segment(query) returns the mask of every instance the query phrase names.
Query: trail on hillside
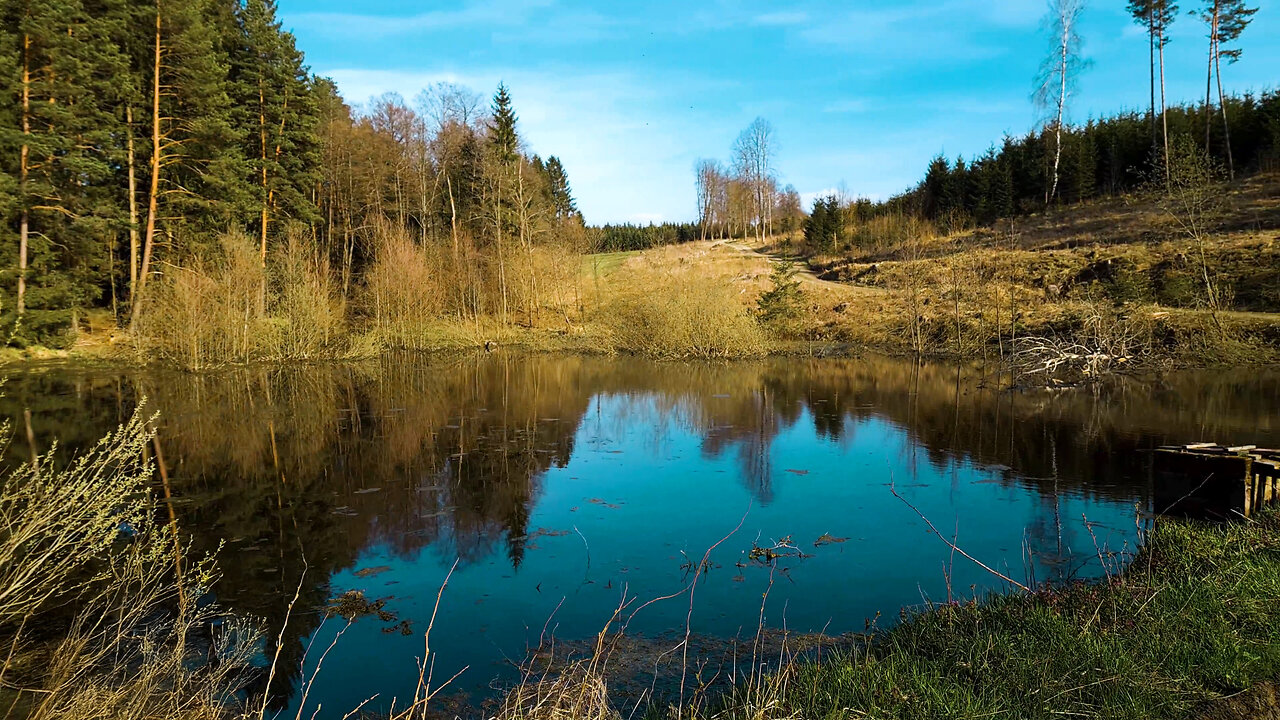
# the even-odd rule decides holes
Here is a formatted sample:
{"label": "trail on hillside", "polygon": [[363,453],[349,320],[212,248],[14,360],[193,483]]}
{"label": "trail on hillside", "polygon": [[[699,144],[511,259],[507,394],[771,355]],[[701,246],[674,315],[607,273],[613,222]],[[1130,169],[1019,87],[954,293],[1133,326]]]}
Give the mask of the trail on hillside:
{"label": "trail on hillside", "polygon": [[711,247],[722,246],[732,249],[744,256],[761,259],[773,264],[791,262],[796,270],[796,276],[802,284],[825,289],[836,293],[851,294],[863,293],[868,294],[882,294],[886,292],[884,289],[827,280],[818,277],[802,258],[784,256],[776,253],[764,252],[748,245],[742,240],[724,240],[714,242]]}

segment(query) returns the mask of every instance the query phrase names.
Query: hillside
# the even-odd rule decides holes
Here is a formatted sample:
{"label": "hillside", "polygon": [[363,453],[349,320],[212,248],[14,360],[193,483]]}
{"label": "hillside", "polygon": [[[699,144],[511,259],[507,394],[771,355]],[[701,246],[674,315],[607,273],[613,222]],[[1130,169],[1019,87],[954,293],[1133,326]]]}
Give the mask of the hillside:
{"label": "hillside", "polygon": [[[1030,336],[1070,341],[1118,358],[1196,364],[1273,361],[1280,336],[1280,174],[1252,177],[1218,193],[1211,213],[1206,211],[1200,241],[1186,233],[1176,215],[1151,197],[1135,195],[1107,199],[949,235],[873,243],[838,254],[805,257],[806,271],[797,274],[804,312],[788,339],[840,345],[845,350],[863,347],[969,357],[1000,356]],[[749,241],[688,243],[639,252],[589,256],[583,267],[601,297],[671,291],[673,276],[727,284],[748,307],[770,284],[771,265],[785,258],[798,260],[803,251],[799,237],[790,234],[762,245]],[[1207,299],[1206,270],[1216,297],[1216,307]]]}

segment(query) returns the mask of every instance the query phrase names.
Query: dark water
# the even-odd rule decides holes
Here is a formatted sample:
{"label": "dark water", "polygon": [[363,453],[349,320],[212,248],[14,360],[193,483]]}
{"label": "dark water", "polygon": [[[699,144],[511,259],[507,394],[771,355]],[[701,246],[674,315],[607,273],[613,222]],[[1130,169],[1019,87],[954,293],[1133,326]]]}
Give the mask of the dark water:
{"label": "dark water", "polygon": [[[467,667],[452,687],[479,697],[548,632],[567,645],[594,637],[625,597],[633,605],[681,590],[706,549],[723,538],[697,588],[691,626],[698,638],[752,636],[767,587],[766,625],[838,634],[892,623],[902,607],[947,599],[946,568],[954,594],[967,597],[1003,586],[998,579],[952,553],[890,489],[891,485],[969,553],[1021,582],[1097,576],[1099,550],[1131,549],[1150,514],[1149,449],[1161,444],[1202,440],[1280,445],[1280,371],[1181,372],[1157,378],[1122,378],[1092,389],[1013,394],[982,389],[977,369],[894,360],[780,360],[722,365],[650,363],[636,360],[495,355],[448,363],[400,360],[351,367],[259,368],[214,375],[50,370],[11,374],[2,403],[18,431],[8,450],[10,463],[29,458],[28,421],[36,449],[83,447],[127,416],[142,398],[161,414],[160,443],[172,477],[178,523],[202,552],[221,549],[218,599],[233,613],[264,618],[275,634],[296,590],[301,596],[286,633],[272,704],[294,716],[306,678],[316,676],[303,716],[338,717],[376,693],[375,708],[412,694],[427,623],[448,568],[458,560],[431,637],[437,681]],[[646,606],[630,621],[630,633],[669,648],[689,613],[688,595]],[[316,663],[346,622],[315,610],[335,595],[357,589],[385,602],[386,618],[362,618],[344,632],[315,676]],[[750,559],[751,550],[786,540],[795,548],[770,567]]]}

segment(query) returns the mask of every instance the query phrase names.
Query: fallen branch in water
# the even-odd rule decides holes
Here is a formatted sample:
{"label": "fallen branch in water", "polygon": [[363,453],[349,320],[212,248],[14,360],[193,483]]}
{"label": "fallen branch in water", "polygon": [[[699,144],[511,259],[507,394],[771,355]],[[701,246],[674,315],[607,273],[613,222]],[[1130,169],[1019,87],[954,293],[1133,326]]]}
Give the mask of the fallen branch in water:
{"label": "fallen branch in water", "polygon": [[919,516],[936,536],[953,551],[960,554],[988,572],[1026,592],[1031,592],[1031,588],[990,567],[968,553],[954,543],[945,538],[922,512],[898,493],[894,484],[890,483],[890,492]]}

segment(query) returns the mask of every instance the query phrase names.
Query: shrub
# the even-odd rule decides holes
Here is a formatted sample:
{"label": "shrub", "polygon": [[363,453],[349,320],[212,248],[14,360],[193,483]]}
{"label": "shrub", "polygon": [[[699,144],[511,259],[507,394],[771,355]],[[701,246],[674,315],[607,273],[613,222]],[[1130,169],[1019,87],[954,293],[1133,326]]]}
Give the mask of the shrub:
{"label": "shrub", "polygon": [[277,322],[275,354],[283,358],[308,359],[329,355],[340,350],[345,326],[345,311],[341,297],[335,285],[327,259],[311,250],[294,234],[290,232],[285,250],[275,266],[273,276],[276,293],[272,309]]}
{"label": "shrub", "polygon": [[667,359],[690,358],[727,358],[760,355],[768,349],[760,327],[739,297],[739,292],[730,284],[705,278],[694,278],[688,273],[676,272],[655,277],[645,286],[662,288],[661,292],[628,295],[611,301],[603,310],[612,348],[619,351]]}
{"label": "shrub", "polygon": [[[184,550],[172,528],[155,523],[148,491],[153,469],[141,452],[154,438],[145,417],[138,415],[104,438],[85,455],[59,470],[52,451],[10,472],[0,482],[0,641],[7,650],[0,671],[7,688],[19,689],[20,716],[29,720],[214,719],[227,717],[258,639],[256,630],[232,620],[218,638],[209,637],[208,662],[194,661],[188,641],[206,629],[216,609],[195,602],[212,578],[211,562],[184,563]],[[34,645],[31,630],[56,621],[69,606],[75,609],[59,641]]]}
{"label": "shrub", "polygon": [[169,266],[165,275],[153,281],[140,313],[137,338],[139,352],[148,360],[159,360],[189,369],[201,369],[231,362],[246,362],[261,358],[271,343],[272,328],[265,318],[266,273],[252,239],[239,231],[220,236],[217,249],[211,258],[195,257],[185,267]]}
{"label": "shrub", "polygon": [[436,266],[429,250],[418,246],[403,229],[388,227],[379,228],[375,235],[375,253],[373,263],[366,272],[363,296],[363,308],[375,331],[388,346],[415,349],[423,347],[424,334],[432,322],[439,317],[445,306],[435,271]]}

